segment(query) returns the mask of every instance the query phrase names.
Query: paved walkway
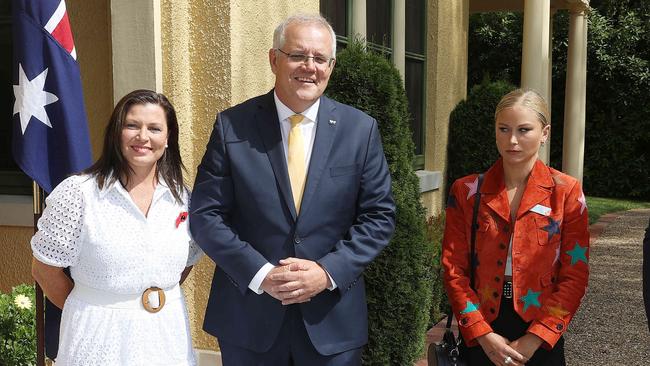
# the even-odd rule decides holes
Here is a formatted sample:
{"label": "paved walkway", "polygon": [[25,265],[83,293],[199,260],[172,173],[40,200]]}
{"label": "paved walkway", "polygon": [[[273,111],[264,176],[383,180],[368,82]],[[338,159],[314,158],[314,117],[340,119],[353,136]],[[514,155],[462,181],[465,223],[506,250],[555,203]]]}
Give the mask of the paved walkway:
{"label": "paved walkway", "polygon": [[571,323],[566,334],[567,365],[650,365],[650,335],[644,310],[642,294],[642,241],[650,216],[650,209],[642,209],[604,216],[598,223],[606,223],[598,237],[592,238],[590,253],[591,271],[589,289],[581,307]]}
{"label": "paved walkway", "polygon": [[[642,241],[650,216],[650,209],[639,209],[619,213],[603,215],[598,222],[590,227],[591,237],[590,259],[591,269],[589,289],[580,309],[572,321],[565,336],[567,365],[595,365],[611,366],[616,365],[650,365],[650,334],[644,310],[642,294]],[[428,343],[441,337],[444,326],[442,321],[427,333]],[[415,366],[425,366],[427,361],[421,360]]]}

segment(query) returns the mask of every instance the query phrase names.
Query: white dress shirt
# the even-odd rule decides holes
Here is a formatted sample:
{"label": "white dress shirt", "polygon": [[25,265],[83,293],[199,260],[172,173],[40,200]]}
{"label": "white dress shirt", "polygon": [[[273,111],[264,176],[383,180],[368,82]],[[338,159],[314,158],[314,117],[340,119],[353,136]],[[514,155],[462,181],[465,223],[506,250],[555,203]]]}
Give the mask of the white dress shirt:
{"label": "white dress shirt", "polygon": [[[305,166],[309,167],[316,131],[316,127],[318,112],[320,104],[320,98],[313,104],[300,114],[304,117],[298,127],[303,136],[303,139],[306,143],[305,160]],[[288,166],[288,138],[291,127],[291,123],[288,118],[295,114],[291,109],[281,102],[274,90],[274,98],[280,124],[285,161]],[[260,295],[264,292],[261,288],[261,284],[268,274],[275,266],[270,263],[266,263],[256,274],[250,282],[248,288]],[[334,290],[337,286],[330,274],[325,271],[330,279],[332,286],[327,289]]]}

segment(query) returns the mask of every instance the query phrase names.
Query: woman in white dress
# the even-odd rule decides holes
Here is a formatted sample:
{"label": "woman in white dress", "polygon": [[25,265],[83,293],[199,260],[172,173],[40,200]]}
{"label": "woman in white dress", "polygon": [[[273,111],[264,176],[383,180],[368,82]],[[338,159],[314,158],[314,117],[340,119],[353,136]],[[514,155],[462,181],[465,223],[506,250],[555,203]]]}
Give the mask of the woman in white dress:
{"label": "woman in white dress", "polygon": [[[165,96],[148,90],[135,90],[119,101],[107,126],[102,155],[94,165],[82,173],[68,178],[58,185],[46,200],[47,207],[38,223],[38,231],[31,240],[34,259],[32,269],[33,275],[51,301],[62,310],[59,350],[56,361],[57,366],[78,365],[194,365],[187,311],[180,285],[202,253],[189,236],[187,215],[188,193],[183,181],[181,160],[178,141],[179,129],[175,111]],[[70,267],[72,282],[63,272],[63,267]]]}

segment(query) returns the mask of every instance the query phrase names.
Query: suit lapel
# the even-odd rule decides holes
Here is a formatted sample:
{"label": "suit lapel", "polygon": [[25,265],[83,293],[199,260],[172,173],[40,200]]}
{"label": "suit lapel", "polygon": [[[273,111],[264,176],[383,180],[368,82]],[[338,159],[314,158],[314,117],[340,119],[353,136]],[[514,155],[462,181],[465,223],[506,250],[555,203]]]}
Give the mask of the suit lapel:
{"label": "suit lapel", "polygon": [[258,131],[262,140],[279,188],[286,204],[294,219],[297,217],[289,180],[280,127],[277,111],[273,96],[273,90],[261,99],[255,118],[256,118]]}
{"label": "suit lapel", "polygon": [[482,195],[482,199],[487,205],[493,211],[505,221],[510,223],[509,206],[504,180],[502,161],[500,159],[485,173],[484,182],[480,190]]}
{"label": "suit lapel", "polygon": [[335,105],[328,98],[323,96],[320,100],[320,104],[317,118],[316,131],[306,182],[301,205],[301,214],[304,214],[309,207],[309,205],[313,198],[319,182],[325,169],[326,164],[328,160],[337,129],[337,118]]}
{"label": "suit lapel", "polygon": [[[507,222],[510,222],[510,208],[505,187],[502,159],[500,159],[486,172],[484,183],[481,188],[482,198],[492,210]],[[551,195],[554,184],[553,180],[548,169],[544,163],[538,160],[535,164],[528,180],[517,214],[518,219],[536,205],[543,201]]]}

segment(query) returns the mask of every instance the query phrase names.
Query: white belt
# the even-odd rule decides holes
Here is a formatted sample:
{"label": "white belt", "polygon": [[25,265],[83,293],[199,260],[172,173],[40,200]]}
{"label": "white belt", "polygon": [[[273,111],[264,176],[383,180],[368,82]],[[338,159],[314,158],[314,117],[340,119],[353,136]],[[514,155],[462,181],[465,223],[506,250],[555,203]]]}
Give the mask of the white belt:
{"label": "white belt", "polygon": [[161,289],[153,287],[146,290],[140,294],[121,294],[109,292],[89,287],[80,283],[75,283],[70,295],[77,299],[81,300],[90,304],[111,308],[122,309],[139,309],[154,313],[160,311],[166,303],[176,300],[181,299],[183,295],[180,287],[178,284],[166,289]]}

